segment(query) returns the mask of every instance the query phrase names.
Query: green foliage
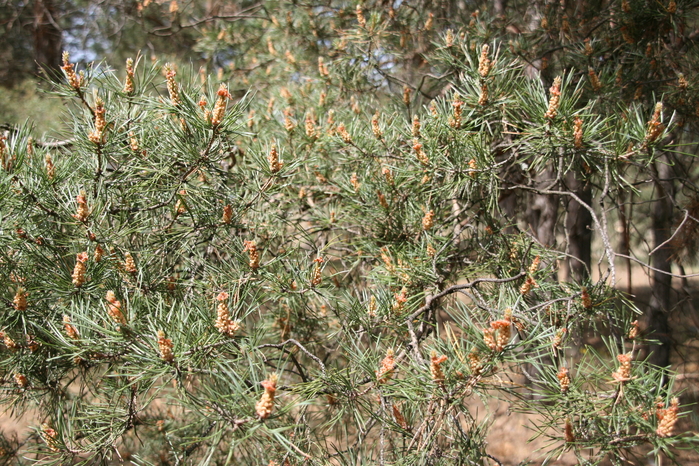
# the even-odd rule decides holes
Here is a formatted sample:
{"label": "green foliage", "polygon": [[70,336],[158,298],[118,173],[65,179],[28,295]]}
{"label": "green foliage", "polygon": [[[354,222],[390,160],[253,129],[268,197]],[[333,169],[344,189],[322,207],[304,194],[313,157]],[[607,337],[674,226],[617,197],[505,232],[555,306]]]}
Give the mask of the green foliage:
{"label": "green foliage", "polygon": [[[262,15],[205,31],[197,47],[212,54],[228,54],[227,86],[188,67],[136,60],[132,87],[126,72],[95,65],[74,73],[67,60],[53,91],[66,105],[62,143],[45,143],[23,126],[10,133],[3,146],[0,179],[0,273],[4,346],[0,363],[2,401],[19,414],[31,408],[43,424],[24,445],[8,444],[3,458],[22,465],[32,453],[44,464],[94,464],[122,460],[137,464],[404,464],[479,464],[491,458],[485,438],[488,422],[476,418],[468,407],[474,399],[507,401],[514,409],[537,413],[536,435],[547,437],[546,462],[569,450],[587,464],[632,457],[640,445],[651,445],[655,455],[692,442],[691,435],[673,435],[671,419],[680,413],[665,371],[638,357],[643,336],[629,336],[637,311],[615,287],[615,254],[605,205],[639,189],[638,180],[657,180],[656,163],[676,149],[667,139],[676,129],[654,99],[625,103],[624,90],[605,77],[600,93],[572,64],[585,55],[561,27],[568,52],[549,63],[562,78],[536,80],[523,52],[528,42],[548,44],[553,33],[521,35],[511,47],[496,38],[488,17],[430,16],[406,4],[392,11],[339,3],[307,8],[270,1]],[[572,241],[565,224],[555,217],[550,228],[502,205],[513,194],[517,205],[582,206],[603,246],[597,265],[601,279],[592,282],[589,262],[580,278],[556,279]],[[583,331],[591,329],[605,338],[606,350],[587,349],[581,360],[572,356]],[[597,202],[584,201],[584,189],[570,186],[572,178],[592,188]],[[631,56],[613,49],[598,52],[610,62]],[[643,57],[628,66],[645,67]],[[651,13],[632,20],[653,21]]]}

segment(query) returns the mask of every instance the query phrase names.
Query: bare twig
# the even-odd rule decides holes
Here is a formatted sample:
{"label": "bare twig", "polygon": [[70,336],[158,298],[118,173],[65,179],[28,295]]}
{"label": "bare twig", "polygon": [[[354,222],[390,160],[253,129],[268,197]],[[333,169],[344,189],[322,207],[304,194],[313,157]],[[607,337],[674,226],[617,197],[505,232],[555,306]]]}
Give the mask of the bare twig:
{"label": "bare twig", "polygon": [[318,357],[314,355],[304,347],[301,343],[294,339],[289,339],[279,344],[265,344],[257,346],[257,349],[266,348],[266,347],[283,348],[286,344],[291,343],[295,345],[303,352],[317,363],[321,368],[323,375],[325,375],[326,369],[324,364]]}

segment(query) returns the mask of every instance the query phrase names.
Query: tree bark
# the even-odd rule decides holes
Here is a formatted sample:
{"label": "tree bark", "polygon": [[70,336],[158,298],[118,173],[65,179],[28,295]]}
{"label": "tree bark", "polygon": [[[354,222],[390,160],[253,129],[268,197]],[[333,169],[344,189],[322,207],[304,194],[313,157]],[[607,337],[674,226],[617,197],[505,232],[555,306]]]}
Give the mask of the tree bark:
{"label": "tree bark", "polygon": [[[567,281],[583,282],[589,279],[591,263],[592,217],[588,209],[584,207],[576,200],[571,198],[567,205],[567,211],[566,228],[568,236],[568,248],[570,256],[568,262]],[[590,184],[585,182],[578,173],[570,173],[568,177],[568,189],[579,197],[581,201],[590,206],[592,201],[592,192]]]}
{"label": "tree bark", "polygon": [[58,10],[52,0],[35,0],[34,4],[33,13],[34,20],[32,29],[34,54],[35,61],[40,65],[58,70],[62,62],[61,58],[62,52],[62,32],[58,24]]}
{"label": "tree bark", "polygon": [[[658,341],[649,345],[650,354],[649,361],[653,364],[663,367],[669,366],[671,345],[668,317],[671,306],[672,279],[671,272],[671,249],[668,244],[656,250],[652,257],[652,266],[658,271],[653,271],[653,283],[648,314],[648,338]],[[671,171],[666,157],[662,157],[656,164],[657,181],[655,186],[657,199],[654,204],[651,212],[654,241],[654,249],[670,239],[673,222],[673,207],[674,187],[671,181]]]}
{"label": "tree bark", "polygon": [[[528,218],[529,225],[538,241],[543,245],[547,247],[553,247],[556,242],[556,234],[555,230],[558,211],[558,206],[559,196],[547,194],[533,194],[529,207]],[[536,185],[540,188],[549,188],[553,179],[553,169],[547,169],[536,176]]]}

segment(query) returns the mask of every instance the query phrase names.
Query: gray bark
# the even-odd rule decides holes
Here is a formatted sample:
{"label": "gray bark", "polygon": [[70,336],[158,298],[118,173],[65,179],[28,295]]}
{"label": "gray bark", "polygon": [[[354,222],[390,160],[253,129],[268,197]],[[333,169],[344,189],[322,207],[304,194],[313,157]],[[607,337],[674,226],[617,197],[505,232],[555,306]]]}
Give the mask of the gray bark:
{"label": "gray bark", "polygon": [[[668,274],[671,272],[671,249],[669,245],[665,245],[657,250],[652,257],[652,266],[659,271],[653,271],[653,283],[648,314],[648,338],[658,341],[649,345],[650,354],[649,361],[653,364],[663,367],[669,367],[671,344],[668,316],[671,306],[672,276]],[[654,248],[656,248],[670,238],[673,221],[673,208],[674,186],[670,180],[672,176],[666,157],[662,157],[656,164],[657,175],[656,190],[656,200],[651,211]]]}
{"label": "gray bark", "polygon": [[[559,196],[547,194],[534,194],[531,199],[528,214],[528,219],[529,225],[535,236],[541,244],[547,247],[553,247],[556,242],[556,236],[555,232],[558,210]],[[545,189],[550,189],[554,170],[548,169],[536,176],[536,183],[537,187]]]}
{"label": "gray bark", "polygon": [[[589,279],[589,273],[591,265],[591,248],[592,232],[591,227],[592,217],[588,209],[584,207],[574,199],[571,198],[567,205],[566,229],[568,234],[568,251],[571,256],[568,260],[568,272],[567,281],[574,280],[578,282],[583,282]],[[582,180],[580,175],[572,172],[568,177],[568,189],[579,197],[581,201],[590,206],[592,201],[592,192],[590,184]]]}

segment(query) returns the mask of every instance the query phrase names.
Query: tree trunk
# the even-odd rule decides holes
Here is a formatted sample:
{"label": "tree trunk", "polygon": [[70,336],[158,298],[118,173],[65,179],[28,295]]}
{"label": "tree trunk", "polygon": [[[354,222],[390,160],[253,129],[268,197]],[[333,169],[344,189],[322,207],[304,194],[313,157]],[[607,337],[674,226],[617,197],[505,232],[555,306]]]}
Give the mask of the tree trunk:
{"label": "tree trunk", "polygon": [[[668,320],[668,316],[671,305],[672,277],[669,273],[671,272],[671,250],[668,244],[656,250],[652,257],[652,266],[658,271],[653,271],[653,283],[648,314],[648,338],[658,341],[649,345],[650,354],[649,361],[653,364],[663,367],[669,366],[670,358],[671,343]],[[657,179],[656,186],[656,199],[651,213],[652,219],[652,228],[654,239],[654,249],[670,238],[673,221],[673,206],[674,188],[671,179],[672,174],[666,157],[662,157],[656,164]]]}
{"label": "tree trunk", "polygon": [[[570,256],[568,262],[567,281],[583,282],[589,279],[591,263],[592,217],[588,209],[584,207],[572,197],[567,205],[566,229],[568,234],[568,248]],[[590,206],[592,201],[592,192],[590,184],[582,180],[580,175],[576,173],[570,173],[568,177],[568,189],[579,197],[581,201]]]}
{"label": "tree trunk", "polygon": [[[558,211],[558,195],[542,194],[533,194],[529,207],[528,216],[529,225],[538,241],[543,245],[547,247],[553,247],[556,242],[556,234],[555,230]],[[553,178],[553,169],[547,169],[536,176],[536,187],[544,189],[550,189]]]}
{"label": "tree trunk", "polygon": [[34,19],[32,32],[34,41],[34,57],[36,62],[40,65],[48,67],[57,71],[62,63],[62,32],[58,25],[58,10],[55,6],[53,0],[35,0],[33,13]]}

